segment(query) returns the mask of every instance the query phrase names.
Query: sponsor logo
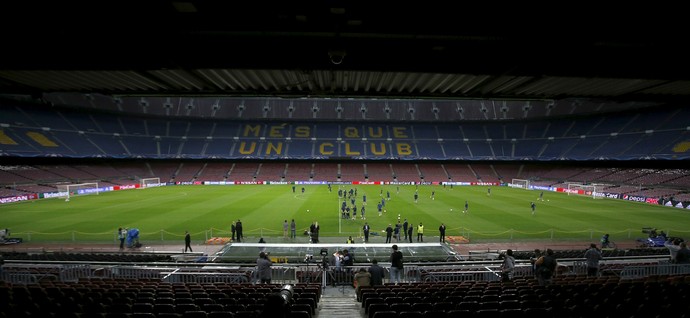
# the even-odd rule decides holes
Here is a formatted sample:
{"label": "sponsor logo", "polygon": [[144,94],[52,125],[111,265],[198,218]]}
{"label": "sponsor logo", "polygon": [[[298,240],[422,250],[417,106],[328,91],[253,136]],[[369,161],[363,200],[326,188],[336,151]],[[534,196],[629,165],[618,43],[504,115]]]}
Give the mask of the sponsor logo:
{"label": "sponsor logo", "polygon": [[633,201],[638,202],[644,202],[646,201],[646,197],[642,196],[624,195],[623,198],[625,200]]}
{"label": "sponsor logo", "polygon": [[659,203],[659,199],[657,198],[647,198],[645,202],[651,204],[657,204]]}
{"label": "sponsor logo", "polygon": [[97,188],[93,188],[79,189],[77,190],[77,194],[81,195],[82,194],[90,194],[108,191],[113,191],[114,189],[114,187],[101,187]]}
{"label": "sponsor logo", "polygon": [[53,192],[49,193],[43,193],[43,197],[46,198],[47,198],[66,197],[68,194],[68,192]]}
{"label": "sponsor logo", "polygon": [[536,185],[538,186],[529,186],[534,189],[539,190],[554,191],[552,187],[544,186],[540,186]]}
{"label": "sponsor logo", "polygon": [[23,196],[18,196],[10,197],[0,198],[0,203],[4,204],[7,203],[11,203],[15,202],[26,201],[30,199],[31,198],[27,195],[21,195]]}
{"label": "sponsor logo", "polygon": [[620,194],[616,193],[605,193],[605,197],[607,198],[618,199],[620,198]]}

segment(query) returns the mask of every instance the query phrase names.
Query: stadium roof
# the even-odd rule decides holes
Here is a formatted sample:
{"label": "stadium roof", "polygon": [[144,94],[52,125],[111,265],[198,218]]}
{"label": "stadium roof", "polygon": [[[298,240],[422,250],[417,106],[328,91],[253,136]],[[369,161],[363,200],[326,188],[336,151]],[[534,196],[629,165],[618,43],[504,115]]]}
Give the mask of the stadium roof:
{"label": "stadium roof", "polygon": [[397,1],[126,1],[103,0],[77,3],[61,1],[16,1],[2,5],[6,17],[0,24],[0,36],[3,40],[3,52],[0,58],[0,95],[27,95],[38,97],[45,93],[70,92],[128,96],[137,95],[168,96],[227,96],[423,98],[545,99],[590,98],[623,101],[683,102],[690,97],[690,68],[685,19],[676,16],[686,11],[671,7],[658,11],[649,6],[606,9],[602,7],[528,7],[491,3],[480,6],[452,1],[429,1],[408,3]]}

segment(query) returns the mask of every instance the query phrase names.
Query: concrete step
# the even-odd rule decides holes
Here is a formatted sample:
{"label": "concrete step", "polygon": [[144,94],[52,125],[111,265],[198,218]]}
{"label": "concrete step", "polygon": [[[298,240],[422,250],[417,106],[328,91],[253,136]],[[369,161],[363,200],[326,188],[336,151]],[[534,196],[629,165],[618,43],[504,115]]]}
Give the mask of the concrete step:
{"label": "concrete step", "polygon": [[319,302],[315,318],[325,318],[330,317],[341,318],[359,318],[357,317],[365,318],[360,303],[356,301],[354,289],[350,286],[338,286],[336,287],[327,287],[323,290],[323,294]]}

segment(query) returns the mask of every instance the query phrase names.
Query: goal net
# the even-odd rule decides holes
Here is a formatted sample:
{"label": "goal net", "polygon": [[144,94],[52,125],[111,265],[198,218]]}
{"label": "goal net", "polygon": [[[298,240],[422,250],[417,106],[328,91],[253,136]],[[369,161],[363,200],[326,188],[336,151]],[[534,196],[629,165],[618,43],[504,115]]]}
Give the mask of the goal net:
{"label": "goal net", "polygon": [[530,181],[525,179],[512,179],[511,183],[512,185],[512,187],[526,189],[531,189],[530,186]]}
{"label": "goal net", "polygon": [[77,195],[85,195],[94,194],[99,195],[100,189],[98,183],[81,183],[79,184],[63,184],[57,185],[58,192],[60,196],[65,198],[65,201],[69,201],[70,197]]}
{"label": "goal net", "polygon": [[603,185],[599,185],[595,184],[589,185],[569,183],[567,191],[568,195],[579,195],[591,197],[597,199],[603,198],[601,191],[600,191]]}
{"label": "goal net", "polygon": [[157,178],[144,178],[140,180],[140,188],[157,187],[161,185],[160,182],[160,178],[156,177]]}

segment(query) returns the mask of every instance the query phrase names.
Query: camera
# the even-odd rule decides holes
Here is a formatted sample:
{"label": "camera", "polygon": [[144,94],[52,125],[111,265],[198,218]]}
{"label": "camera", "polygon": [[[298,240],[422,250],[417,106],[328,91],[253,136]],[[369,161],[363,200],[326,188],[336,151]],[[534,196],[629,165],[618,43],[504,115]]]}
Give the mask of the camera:
{"label": "camera", "polygon": [[305,257],[304,262],[307,263],[313,263],[313,255],[311,254],[306,254]]}

